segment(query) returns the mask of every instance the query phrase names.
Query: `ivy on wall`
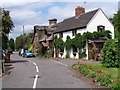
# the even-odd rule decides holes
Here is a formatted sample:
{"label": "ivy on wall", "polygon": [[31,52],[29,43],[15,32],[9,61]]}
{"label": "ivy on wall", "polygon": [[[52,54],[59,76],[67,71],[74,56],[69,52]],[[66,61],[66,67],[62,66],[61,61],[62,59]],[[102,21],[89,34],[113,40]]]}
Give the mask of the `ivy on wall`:
{"label": "ivy on wall", "polygon": [[[90,33],[92,32],[86,32],[81,35],[79,32],[75,37],[76,38],[71,39],[70,36],[67,36],[66,41],[65,43],[62,39],[63,38],[59,38],[55,37],[54,42],[55,49],[56,48],[61,50],[59,51],[64,51],[64,46],[68,52],[73,46],[74,46],[79,49],[79,51],[81,51],[81,49],[85,47],[86,43],[86,40],[97,40],[101,37],[107,37],[109,40],[111,37],[111,32],[109,30],[105,30],[101,32],[96,32]],[[78,53],[80,54],[80,52]]]}
{"label": "ivy on wall", "polygon": [[64,43],[65,44],[63,40],[61,39],[63,38],[55,38],[53,43],[54,43],[55,48],[58,49],[63,52],[64,50],[64,45],[65,47]]}

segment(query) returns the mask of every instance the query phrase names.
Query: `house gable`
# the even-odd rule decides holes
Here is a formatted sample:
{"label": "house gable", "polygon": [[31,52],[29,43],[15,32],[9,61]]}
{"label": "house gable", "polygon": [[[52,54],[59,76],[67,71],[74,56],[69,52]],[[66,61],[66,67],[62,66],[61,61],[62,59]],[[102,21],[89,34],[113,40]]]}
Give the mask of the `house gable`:
{"label": "house gable", "polygon": [[91,19],[87,25],[87,30],[88,32],[92,32],[97,31],[97,27],[100,26],[105,26],[105,30],[110,30],[112,33],[112,38],[114,38],[114,27],[107,17],[101,9],[99,9],[92,19]]}

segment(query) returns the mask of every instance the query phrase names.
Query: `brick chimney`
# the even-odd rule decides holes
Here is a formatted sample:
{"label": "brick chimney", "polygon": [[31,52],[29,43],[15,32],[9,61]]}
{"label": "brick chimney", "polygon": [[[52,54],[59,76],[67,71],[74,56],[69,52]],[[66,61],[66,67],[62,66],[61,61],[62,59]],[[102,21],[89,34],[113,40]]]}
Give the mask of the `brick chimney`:
{"label": "brick chimney", "polygon": [[53,25],[57,23],[57,19],[55,18],[51,19],[49,19],[49,25]]}
{"label": "brick chimney", "polygon": [[79,16],[84,13],[85,13],[85,8],[81,7],[82,6],[77,6],[75,9],[75,16]]}

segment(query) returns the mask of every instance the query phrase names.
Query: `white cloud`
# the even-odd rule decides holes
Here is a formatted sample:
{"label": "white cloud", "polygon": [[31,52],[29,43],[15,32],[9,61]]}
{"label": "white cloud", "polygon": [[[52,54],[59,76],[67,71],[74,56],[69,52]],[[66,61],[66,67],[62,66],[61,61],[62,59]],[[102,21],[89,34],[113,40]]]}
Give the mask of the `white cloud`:
{"label": "white cloud", "polygon": [[12,15],[13,19],[20,23],[27,24],[33,24],[39,22],[40,22],[41,19],[40,16],[42,14],[39,10],[39,12],[37,12],[30,10],[19,10],[21,9],[17,10],[19,9],[15,10],[11,12],[11,17]]}
{"label": "white cloud", "polygon": [[50,16],[54,16],[59,17],[57,16],[61,17],[66,18],[74,15],[74,8],[71,9],[71,7],[63,7],[53,6],[55,7],[51,7],[48,12],[50,15]]}
{"label": "white cloud", "polygon": [[[23,25],[17,25],[16,27],[9,35],[10,38],[14,38],[14,39],[20,35],[23,34]],[[34,25],[24,25],[24,31],[26,34],[30,32],[32,32],[33,28]]]}
{"label": "white cloud", "polygon": [[[2,4],[2,7],[6,8],[6,9],[15,9],[15,8],[22,8],[22,5],[24,8],[30,7],[29,8],[32,7],[33,8],[33,6],[37,6],[35,7],[36,8],[36,7],[45,7],[46,5],[50,4],[50,2],[52,2],[52,0],[44,0],[44,1],[43,0],[19,0],[19,1],[18,0],[9,0],[8,2],[7,0],[2,0],[2,1],[0,0]],[[50,2],[47,2],[50,1]],[[27,6],[25,7],[25,6]],[[31,6],[29,7],[29,6]],[[44,3],[44,4],[43,4]],[[35,4],[36,4],[36,5]],[[39,4],[39,5],[38,5]]]}
{"label": "white cloud", "polygon": [[[57,18],[59,22],[65,19],[66,18],[68,18],[75,15],[75,10],[73,9],[77,8],[75,7],[79,5],[83,6],[85,4],[82,2],[75,2],[69,3],[71,2],[63,3],[61,6],[61,3],[54,3],[50,2],[50,3],[48,2],[44,3],[42,2],[38,2],[40,3],[31,4],[26,6],[13,8],[9,8],[11,12],[11,15],[13,19],[15,26],[16,26],[14,30],[10,35],[10,37],[16,38],[15,37],[20,35],[20,33],[21,35],[23,31],[22,29],[22,25],[25,25],[25,32],[28,33],[26,32],[31,32],[32,29],[33,31],[33,26],[36,25],[48,25],[48,20],[51,18]],[[106,15],[107,13],[107,16],[112,16],[113,14],[114,11],[115,13],[117,6],[116,7],[117,2],[116,4],[109,5],[105,3],[101,3],[95,4],[87,2],[85,5],[86,11],[90,11],[95,9],[98,8],[102,8]],[[25,4],[24,2],[23,4]]]}

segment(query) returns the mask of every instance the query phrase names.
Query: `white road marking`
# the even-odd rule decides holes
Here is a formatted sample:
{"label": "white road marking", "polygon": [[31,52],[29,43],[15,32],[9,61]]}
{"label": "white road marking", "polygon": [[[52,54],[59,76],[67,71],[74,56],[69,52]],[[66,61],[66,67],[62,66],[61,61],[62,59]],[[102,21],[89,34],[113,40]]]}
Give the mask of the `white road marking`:
{"label": "white road marking", "polygon": [[67,67],[68,65],[65,64],[58,61],[52,60],[50,61],[52,61],[62,65]]}
{"label": "white road marking", "polygon": [[34,90],[36,88],[38,76],[37,74],[34,80],[33,87]]}
{"label": "white road marking", "polygon": [[[36,75],[34,81],[33,85],[33,89],[35,89],[37,84],[38,76],[39,75]],[[36,72],[40,72],[39,71],[38,67],[35,62],[31,62],[35,65],[36,69]],[[27,60],[30,62],[32,61]]]}
{"label": "white road marking", "polygon": [[36,72],[39,72],[38,66],[36,66]]}
{"label": "white road marking", "polygon": [[36,63],[33,62],[34,65],[37,66]]}

